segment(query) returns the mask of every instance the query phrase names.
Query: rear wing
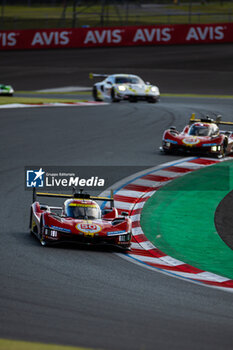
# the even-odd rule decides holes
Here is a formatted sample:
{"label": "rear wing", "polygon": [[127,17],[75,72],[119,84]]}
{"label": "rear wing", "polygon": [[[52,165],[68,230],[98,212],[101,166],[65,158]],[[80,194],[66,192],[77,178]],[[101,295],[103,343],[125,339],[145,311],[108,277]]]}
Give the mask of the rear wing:
{"label": "rear wing", "polygon": [[101,74],[89,73],[89,78],[91,79],[100,77],[102,78],[106,78],[110,75],[108,74]]}
{"label": "rear wing", "polygon": [[91,195],[87,193],[83,193],[83,192],[81,189],[79,193],[75,192],[72,194],[53,193],[47,192],[37,192],[35,186],[33,189],[33,202],[35,202],[38,196],[39,197],[46,197],[63,198],[70,199],[68,198],[81,199],[89,199],[97,201],[110,201],[111,203],[111,208],[115,207],[114,206],[114,203],[113,190],[110,191],[110,197],[95,196],[91,196]]}
{"label": "rear wing", "polygon": [[200,119],[195,118],[195,113],[192,113],[191,117],[190,118],[189,124],[191,124],[195,122],[200,122],[213,123],[219,125],[219,124],[224,125],[233,125],[233,122],[229,122],[223,121],[221,120],[222,116],[220,115],[219,114],[216,118],[216,120],[212,119],[208,116],[207,116],[203,118],[198,118]]}

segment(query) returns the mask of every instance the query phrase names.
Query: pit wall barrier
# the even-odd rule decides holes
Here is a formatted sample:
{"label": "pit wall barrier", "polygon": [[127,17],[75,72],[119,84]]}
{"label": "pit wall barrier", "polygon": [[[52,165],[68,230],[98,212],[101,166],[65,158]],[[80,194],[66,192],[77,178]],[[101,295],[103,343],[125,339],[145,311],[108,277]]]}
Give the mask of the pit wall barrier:
{"label": "pit wall barrier", "polygon": [[54,29],[22,30],[0,31],[0,50],[44,49],[65,48],[105,47],[135,46],[156,45],[187,44],[229,43],[233,42],[233,23],[218,24],[191,24],[163,25],[111,27],[95,28]]}

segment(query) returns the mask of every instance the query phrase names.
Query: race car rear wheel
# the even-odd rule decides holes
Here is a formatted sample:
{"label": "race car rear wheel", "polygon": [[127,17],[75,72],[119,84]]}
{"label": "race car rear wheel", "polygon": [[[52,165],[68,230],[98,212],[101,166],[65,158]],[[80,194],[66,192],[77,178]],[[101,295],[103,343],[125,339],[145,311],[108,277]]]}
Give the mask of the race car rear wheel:
{"label": "race car rear wheel", "polygon": [[97,90],[96,86],[93,86],[92,92],[93,98],[95,101],[102,101],[98,96]]}
{"label": "race car rear wheel", "polygon": [[113,88],[112,87],[111,94],[111,101],[114,102],[120,102],[120,99],[116,97],[115,89]]}

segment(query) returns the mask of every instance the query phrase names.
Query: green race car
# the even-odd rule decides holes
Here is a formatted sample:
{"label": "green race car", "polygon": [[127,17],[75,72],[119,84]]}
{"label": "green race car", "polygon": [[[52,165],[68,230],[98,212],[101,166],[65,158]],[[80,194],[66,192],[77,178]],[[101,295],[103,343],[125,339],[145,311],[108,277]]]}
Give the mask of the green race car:
{"label": "green race car", "polygon": [[0,97],[1,95],[4,96],[13,96],[14,90],[12,86],[3,84],[0,84]]}

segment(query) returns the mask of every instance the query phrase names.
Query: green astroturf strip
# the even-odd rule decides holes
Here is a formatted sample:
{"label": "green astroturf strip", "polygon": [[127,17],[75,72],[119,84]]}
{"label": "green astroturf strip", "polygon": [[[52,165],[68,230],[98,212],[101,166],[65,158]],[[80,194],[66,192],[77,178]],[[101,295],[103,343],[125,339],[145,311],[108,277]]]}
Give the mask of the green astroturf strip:
{"label": "green astroturf strip", "polygon": [[[75,95],[91,95],[91,91],[70,91],[66,92],[62,91],[54,92],[48,91],[50,92],[32,91],[18,91],[18,90],[14,92],[18,94],[24,94],[42,95]],[[233,99],[233,96],[232,97]]]}
{"label": "green astroturf strip", "polygon": [[67,103],[84,102],[88,102],[87,100],[69,99],[48,98],[44,98],[24,97],[11,97],[1,96],[0,99],[0,105],[11,104],[15,103],[30,104],[36,104],[55,103]]}
{"label": "green astroturf strip", "polygon": [[216,95],[206,94],[182,93],[163,93],[162,92],[161,97],[179,97],[186,98],[184,97],[199,98],[218,98],[229,99],[233,99],[233,95]]}
{"label": "green astroturf strip", "polygon": [[201,169],[175,179],[155,193],[146,203],[143,209],[141,219],[141,225],[144,232],[147,237],[154,245],[165,253],[177,259],[204,270],[225,276],[233,280],[233,252],[220,238],[216,230],[214,222],[214,217],[216,209],[219,203],[233,188],[233,161],[227,161]]}
{"label": "green astroturf strip", "polygon": [[[218,98],[229,99],[233,99],[233,95],[220,95],[204,94],[184,93],[161,93],[161,97],[177,97],[186,98],[184,97],[191,98]],[[54,95],[75,95],[84,95],[91,96],[91,91],[87,91],[67,92],[48,92],[30,91],[15,91],[15,93],[22,94],[22,93],[26,94],[41,95],[49,95],[47,96]],[[2,98],[1,96],[0,101],[1,103]],[[19,98],[24,98],[22,97],[21,97]],[[57,99],[55,100],[57,100],[61,100]]]}
{"label": "green astroturf strip", "polygon": [[0,350],[92,350],[89,348],[77,347],[48,344],[30,342],[13,340],[1,339],[0,340]]}

